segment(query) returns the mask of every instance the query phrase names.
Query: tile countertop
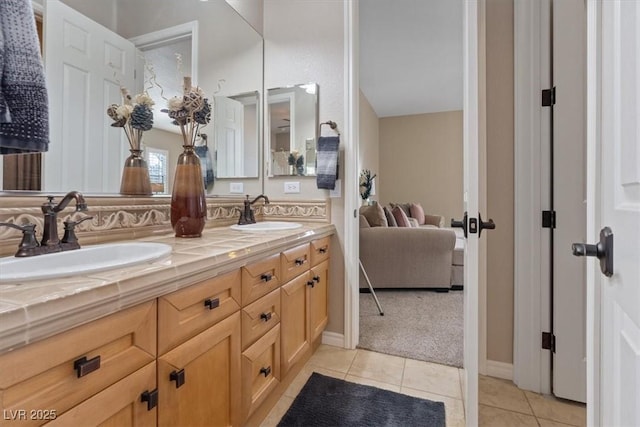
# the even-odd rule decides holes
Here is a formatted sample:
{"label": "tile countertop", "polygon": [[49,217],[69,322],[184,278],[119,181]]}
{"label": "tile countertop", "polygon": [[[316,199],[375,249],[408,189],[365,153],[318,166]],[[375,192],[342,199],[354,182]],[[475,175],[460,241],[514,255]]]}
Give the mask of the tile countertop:
{"label": "tile countertop", "polygon": [[211,277],[240,267],[271,253],[334,234],[336,228],[330,223],[303,223],[303,227],[292,230],[261,232],[234,231],[226,227],[206,228],[201,238],[191,239],[175,238],[173,234],[136,239],[142,241],[165,243],[174,247],[171,255],[157,261],[124,268],[78,276],[13,284],[0,284],[0,354],[59,333],[79,325],[194,284]]}

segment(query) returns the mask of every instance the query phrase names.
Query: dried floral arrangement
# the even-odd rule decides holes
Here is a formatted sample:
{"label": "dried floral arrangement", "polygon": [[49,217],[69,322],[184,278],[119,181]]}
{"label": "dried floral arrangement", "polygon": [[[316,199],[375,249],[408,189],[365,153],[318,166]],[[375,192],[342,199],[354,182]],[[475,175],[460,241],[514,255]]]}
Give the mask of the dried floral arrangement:
{"label": "dried floral arrangement", "polygon": [[149,96],[146,91],[132,97],[126,88],[121,87],[122,100],[122,104],[113,104],[108,107],[107,114],[114,122],[110,126],[123,128],[128,140],[131,150],[141,150],[141,144],[143,132],[151,129],[153,125],[153,113],[152,109],[154,102]]}
{"label": "dried floral arrangement", "polygon": [[371,195],[373,185],[373,181],[377,175],[372,173],[370,170],[363,170],[360,174],[360,195],[363,200],[367,200]]}
{"label": "dried floral arrangement", "polygon": [[168,100],[167,108],[160,111],[167,113],[172,120],[173,118],[173,124],[179,126],[183,137],[183,145],[188,146],[193,146],[199,134],[200,128],[205,126],[211,121],[211,105],[208,99],[204,97],[204,94],[201,88],[192,85],[191,77],[185,76],[183,80],[183,95],[173,97]]}

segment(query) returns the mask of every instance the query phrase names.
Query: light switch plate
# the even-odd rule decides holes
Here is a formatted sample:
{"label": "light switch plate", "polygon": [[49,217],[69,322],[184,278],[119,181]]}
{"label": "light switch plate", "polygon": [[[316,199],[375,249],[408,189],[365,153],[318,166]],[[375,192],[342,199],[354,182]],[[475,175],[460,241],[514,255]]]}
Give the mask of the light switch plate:
{"label": "light switch plate", "polygon": [[233,182],[229,184],[229,192],[232,193],[237,193],[241,194],[244,193],[243,187],[243,183],[233,183]]}
{"label": "light switch plate", "polygon": [[300,182],[285,182],[284,185],[284,193],[300,193]]}

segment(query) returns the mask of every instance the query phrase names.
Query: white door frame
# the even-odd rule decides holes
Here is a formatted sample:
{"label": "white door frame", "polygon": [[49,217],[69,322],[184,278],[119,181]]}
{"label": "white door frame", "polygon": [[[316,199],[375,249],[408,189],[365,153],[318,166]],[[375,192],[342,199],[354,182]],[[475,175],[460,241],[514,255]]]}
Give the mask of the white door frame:
{"label": "white door frame", "polygon": [[519,388],[547,394],[551,392],[549,350],[541,349],[541,333],[549,330],[549,281],[547,257],[542,256],[549,244],[548,236],[541,235],[540,214],[548,199],[548,185],[543,185],[543,176],[548,176],[548,170],[543,170],[543,159],[549,156],[542,148],[544,135],[549,135],[549,117],[541,112],[540,103],[541,89],[550,87],[550,75],[541,73],[541,68],[549,64],[549,40],[541,34],[542,25],[549,25],[549,0],[534,1],[526,0],[516,0],[514,4],[514,69],[515,147],[514,200],[515,204],[514,235],[514,358],[513,381]]}
{"label": "white door frame", "polygon": [[[359,241],[357,213],[359,195],[357,190],[358,174],[358,160],[345,163],[345,177],[344,212],[345,230],[344,253],[351,255],[345,258],[345,288],[344,348],[354,348],[358,344],[359,332]],[[344,52],[345,74],[345,118],[344,141],[345,158],[358,159],[359,100],[358,35],[359,30],[358,13],[358,0],[345,0],[344,5],[344,21],[345,39]],[[475,150],[479,149],[478,120],[479,113],[478,108],[479,83],[478,79],[479,57],[465,57],[467,68],[476,72],[476,76],[469,76],[465,82],[465,112],[466,118],[463,133]],[[473,331],[466,327],[465,333],[470,334],[471,340],[464,340],[475,344],[466,349],[465,359],[467,368],[474,374],[466,380],[465,398],[470,403],[470,407],[466,408],[466,425],[478,425],[478,341],[485,338],[482,328]],[[479,45],[479,25],[483,26],[479,19],[484,19],[484,1],[465,1],[465,46],[472,52],[477,52]],[[465,312],[465,324],[478,325],[479,312],[478,289],[465,289],[466,298],[470,298],[470,313]]]}

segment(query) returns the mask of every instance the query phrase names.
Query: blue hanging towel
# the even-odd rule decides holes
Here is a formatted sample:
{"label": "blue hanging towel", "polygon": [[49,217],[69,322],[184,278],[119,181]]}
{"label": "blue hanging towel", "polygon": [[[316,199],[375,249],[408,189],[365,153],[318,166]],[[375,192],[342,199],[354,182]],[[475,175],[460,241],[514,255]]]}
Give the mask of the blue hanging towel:
{"label": "blue hanging towel", "polygon": [[19,154],[33,152],[44,152],[48,150],[49,136],[47,91],[31,0],[1,0],[0,5],[0,154]]}
{"label": "blue hanging towel", "polygon": [[320,136],[318,140],[317,149],[317,157],[316,161],[317,165],[316,177],[318,189],[326,189],[335,190],[335,184],[338,174],[338,163],[339,145],[340,143],[339,136],[324,137]]}
{"label": "blue hanging towel", "polygon": [[214,184],[214,180],[213,163],[210,156],[208,148],[205,144],[201,146],[196,146],[195,151],[200,159],[205,189],[207,189]]}

